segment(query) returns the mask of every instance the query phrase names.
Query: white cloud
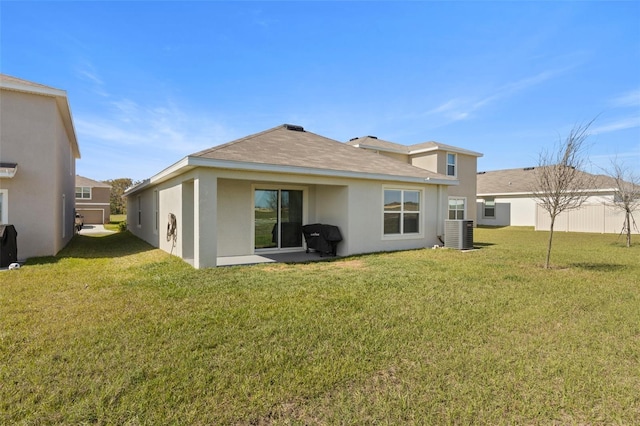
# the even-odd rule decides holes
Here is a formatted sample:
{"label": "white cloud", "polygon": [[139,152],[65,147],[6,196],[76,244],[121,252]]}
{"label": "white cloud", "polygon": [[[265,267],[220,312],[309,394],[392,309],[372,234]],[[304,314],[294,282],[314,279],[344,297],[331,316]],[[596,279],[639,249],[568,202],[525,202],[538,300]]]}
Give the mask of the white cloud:
{"label": "white cloud", "polygon": [[475,98],[455,98],[450,100],[427,112],[426,115],[440,115],[447,120],[446,124],[471,118],[473,114],[483,108],[495,103],[500,100],[510,98],[523,91],[540,84],[566,71],[566,69],[559,69],[546,71],[540,73],[520,80],[508,83],[496,88],[490,93],[483,97]]}
{"label": "white cloud", "polygon": [[96,94],[101,97],[107,98],[111,95],[105,90],[105,82],[96,70],[92,63],[86,60],[76,67],[75,71],[81,80],[87,81],[92,85],[91,90]]}
{"label": "white cloud", "polygon": [[113,109],[109,114],[101,116],[77,116],[76,121],[77,131],[82,139],[112,142],[114,146],[147,148],[151,148],[185,155],[227,141],[231,134],[222,124],[199,114],[185,112],[175,105],[167,107],[142,107],[133,101],[124,100],[111,103]]}
{"label": "white cloud", "polygon": [[640,107],[640,89],[635,89],[614,98],[610,100],[610,105],[614,107],[622,107],[620,108],[629,107]]}
{"label": "white cloud", "polygon": [[599,126],[592,129],[592,133],[599,134],[640,127],[640,116],[633,116],[619,119]]}

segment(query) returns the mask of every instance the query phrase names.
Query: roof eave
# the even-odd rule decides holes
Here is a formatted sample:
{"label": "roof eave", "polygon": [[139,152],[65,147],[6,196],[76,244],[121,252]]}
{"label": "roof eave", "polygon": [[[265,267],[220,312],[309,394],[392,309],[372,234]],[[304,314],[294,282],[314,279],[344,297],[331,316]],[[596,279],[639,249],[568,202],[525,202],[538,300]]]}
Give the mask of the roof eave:
{"label": "roof eave", "polygon": [[409,155],[409,154],[408,150],[395,149],[373,145],[361,144],[357,144],[359,145],[350,145],[352,146],[360,148],[373,150],[387,152],[401,154],[405,155]]}
{"label": "roof eave", "polygon": [[437,145],[433,147],[419,149],[415,150],[409,150],[408,155],[415,155],[428,152],[437,151],[443,151],[450,152],[472,156],[477,157],[483,157],[483,154],[478,152],[467,150],[460,148],[447,146],[447,147]]}
{"label": "roof eave", "polygon": [[337,170],[321,169],[305,167],[225,160],[187,156],[157,174],[137,185],[126,190],[124,196],[131,196],[152,185],[158,184],[181,174],[196,167],[201,167],[249,171],[307,175],[314,176],[360,179],[387,181],[420,184],[459,186],[458,180],[435,177],[424,177],[393,175],[378,173],[371,173]]}
{"label": "roof eave", "polygon": [[198,167],[208,167],[225,169],[267,172],[293,174],[300,174],[316,176],[335,177],[404,182],[433,184],[436,185],[458,185],[458,181],[436,177],[420,177],[412,176],[392,175],[380,173],[373,173],[339,170],[324,169],[286,165],[279,165],[264,163],[247,162],[224,160],[213,159],[197,157],[187,157],[189,166]]}

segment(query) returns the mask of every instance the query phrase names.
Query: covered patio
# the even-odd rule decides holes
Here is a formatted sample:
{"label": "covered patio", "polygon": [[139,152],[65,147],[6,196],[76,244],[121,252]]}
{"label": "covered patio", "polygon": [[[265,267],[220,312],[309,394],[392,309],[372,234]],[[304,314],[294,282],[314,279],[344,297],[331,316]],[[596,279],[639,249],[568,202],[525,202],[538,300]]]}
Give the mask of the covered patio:
{"label": "covered patio", "polygon": [[307,253],[303,251],[301,252],[275,253],[269,254],[259,254],[235,256],[225,256],[217,258],[217,266],[231,266],[248,265],[266,263],[303,263],[332,260],[341,257],[339,256],[320,256],[320,253],[314,252]]}

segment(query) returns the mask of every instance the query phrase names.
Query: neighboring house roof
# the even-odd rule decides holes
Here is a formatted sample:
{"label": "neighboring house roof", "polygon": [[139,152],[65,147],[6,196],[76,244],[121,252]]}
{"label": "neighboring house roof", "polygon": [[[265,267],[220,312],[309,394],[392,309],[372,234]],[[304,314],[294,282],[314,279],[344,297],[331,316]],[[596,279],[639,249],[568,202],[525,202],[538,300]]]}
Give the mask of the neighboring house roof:
{"label": "neighboring house roof", "polygon": [[25,80],[3,74],[0,74],[0,89],[10,90],[20,92],[53,97],[60,111],[66,132],[71,144],[71,148],[75,158],[80,158],[80,152],[67,95],[66,91]]}
{"label": "neighboring house roof", "polygon": [[212,167],[271,172],[307,174],[321,176],[346,177],[435,184],[456,185],[458,181],[450,177],[413,166],[384,156],[358,149],[340,142],[306,131],[302,127],[285,124],[265,131],[244,137],[237,140],[192,154],[162,172],[139,185],[126,191],[128,195],[152,183],[166,179],[194,167]]}
{"label": "neighboring house roof", "polygon": [[[483,196],[508,194],[512,195],[519,194],[532,194],[535,185],[536,167],[529,167],[525,168],[510,169],[482,172],[477,173],[477,196]],[[596,192],[611,191],[615,191],[616,185],[614,178],[603,175],[594,175],[584,172],[579,172],[587,178],[595,178],[593,187],[582,189]]]}
{"label": "neighboring house roof", "polygon": [[411,145],[404,145],[379,139],[374,136],[363,136],[365,137],[354,138],[347,142],[347,144],[356,147],[409,155],[413,155],[433,151],[444,151],[463,154],[478,157],[483,157],[482,153],[468,150],[453,146],[432,141],[428,142]]}
{"label": "neighboring house roof", "polygon": [[78,175],[76,175],[75,182],[75,186],[78,187],[90,187],[94,188],[98,187],[103,188],[111,188],[111,185],[108,184],[103,182],[97,181]]}

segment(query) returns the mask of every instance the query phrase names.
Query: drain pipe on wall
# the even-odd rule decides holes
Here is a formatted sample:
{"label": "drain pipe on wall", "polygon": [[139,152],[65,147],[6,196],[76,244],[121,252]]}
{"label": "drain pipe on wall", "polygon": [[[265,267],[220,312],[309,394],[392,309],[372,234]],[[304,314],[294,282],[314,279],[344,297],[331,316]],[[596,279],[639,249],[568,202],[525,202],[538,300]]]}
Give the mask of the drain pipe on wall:
{"label": "drain pipe on wall", "polygon": [[437,207],[437,211],[436,215],[437,221],[437,225],[436,233],[438,239],[441,243],[443,247],[445,245],[443,237],[444,232],[443,211],[443,185],[438,185],[437,190],[437,200],[438,198]]}

